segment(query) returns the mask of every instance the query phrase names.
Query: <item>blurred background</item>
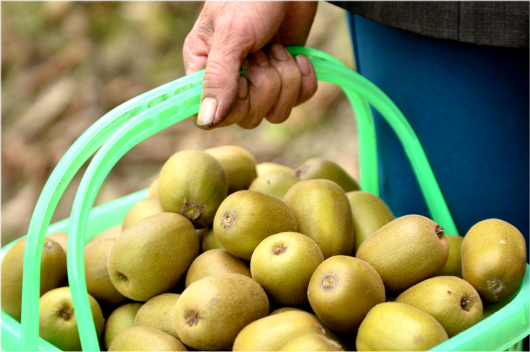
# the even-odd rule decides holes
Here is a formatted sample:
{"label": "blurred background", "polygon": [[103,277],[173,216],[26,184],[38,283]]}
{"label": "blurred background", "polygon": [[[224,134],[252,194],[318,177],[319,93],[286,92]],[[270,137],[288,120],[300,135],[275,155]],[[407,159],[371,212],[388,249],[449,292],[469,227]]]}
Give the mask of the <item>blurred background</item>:
{"label": "blurred background", "polygon": [[[2,246],[26,234],[36,202],[50,174],[68,149],[88,127],[110,110],[136,96],[163,84],[184,76],[182,46],[202,8],[203,2],[2,2],[2,190]],[[202,149],[225,145],[239,145],[253,153],[258,162],[271,161],[295,168],[309,158],[322,157],[335,161],[359,181],[357,135],[353,112],[342,91],[335,85],[319,82],[319,90],[310,101],[294,109],[287,122],[276,126],[265,121],[255,130],[244,130],[235,125],[210,131],[199,130],[189,118],[141,142],[122,158],[107,177],[97,197],[96,206],[147,187],[156,177],[164,162],[174,153],[188,149]],[[306,46],[326,51],[354,70],[354,63],[344,10],[326,2],[321,2]],[[52,223],[70,216],[70,211],[76,191],[87,165],[85,165],[67,188],[52,219]]]}

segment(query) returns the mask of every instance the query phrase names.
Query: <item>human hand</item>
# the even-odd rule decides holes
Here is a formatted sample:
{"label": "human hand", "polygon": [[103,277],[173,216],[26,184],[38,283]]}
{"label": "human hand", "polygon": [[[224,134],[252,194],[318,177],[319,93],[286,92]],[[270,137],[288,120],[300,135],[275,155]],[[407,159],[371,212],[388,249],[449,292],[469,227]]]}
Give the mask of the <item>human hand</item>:
{"label": "human hand", "polygon": [[[199,112],[196,123],[199,127],[207,129],[235,124],[247,129],[258,127],[264,117],[272,123],[281,123],[287,119],[293,107],[306,101],[316,92],[317,84],[315,71],[307,57],[298,54],[294,59],[284,46],[303,46],[308,36],[316,12],[317,2],[241,1],[207,1],[193,28],[185,40],[183,51],[186,75],[206,68],[203,80],[203,90]],[[239,75],[242,68],[244,75]]]}

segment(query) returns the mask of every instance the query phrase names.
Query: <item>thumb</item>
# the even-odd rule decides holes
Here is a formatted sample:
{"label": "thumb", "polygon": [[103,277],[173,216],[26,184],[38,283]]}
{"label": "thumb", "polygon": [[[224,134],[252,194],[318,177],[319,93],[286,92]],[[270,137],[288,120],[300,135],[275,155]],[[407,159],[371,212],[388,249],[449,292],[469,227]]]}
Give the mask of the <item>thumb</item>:
{"label": "thumb", "polygon": [[236,102],[239,89],[240,70],[243,61],[249,52],[251,40],[236,28],[224,30],[221,26],[214,34],[213,42],[208,57],[205,71],[203,79],[203,89],[200,108],[197,120],[197,125],[202,126],[213,127],[222,122],[228,115]]}

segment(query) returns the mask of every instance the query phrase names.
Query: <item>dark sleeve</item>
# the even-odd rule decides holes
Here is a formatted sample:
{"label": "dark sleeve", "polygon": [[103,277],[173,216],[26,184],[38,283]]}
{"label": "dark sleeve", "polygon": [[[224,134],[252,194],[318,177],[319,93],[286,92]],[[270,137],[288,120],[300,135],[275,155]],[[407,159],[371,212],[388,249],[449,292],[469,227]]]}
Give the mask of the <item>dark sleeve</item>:
{"label": "dark sleeve", "polygon": [[483,45],[510,47],[529,47],[529,2],[492,2],[488,1],[478,2],[473,1],[451,2],[418,2],[414,1],[404,2],[363,2],[329,1],[333,4],[361,16],[386,25],[433,37]]}

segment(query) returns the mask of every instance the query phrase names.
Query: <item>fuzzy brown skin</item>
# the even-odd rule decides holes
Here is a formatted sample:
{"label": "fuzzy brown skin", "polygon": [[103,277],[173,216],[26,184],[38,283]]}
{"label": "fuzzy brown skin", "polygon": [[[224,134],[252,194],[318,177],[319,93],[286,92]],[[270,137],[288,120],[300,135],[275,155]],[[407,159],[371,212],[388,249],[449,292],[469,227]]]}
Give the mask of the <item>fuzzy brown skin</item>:
{"label": "fuzzy brown skin", "polygon": [[223,247],[229,252],[235,256],[245,260],[250,260],[254,250],[261,241],[269,236],[282,232],[297,232],[297,223],[292,211],[283,201],[271,196],[256,192],[244,190],[232,194],[225,199],[219,208],[214,221],[214,230],[215,236]]}
{"label": "fuzzy brown skin", "polygon": [[300,180],[293,175],[285,172],[275,172],[262,176],[258,176],[252,183],[249,187],[249,190],[259,192],[273,196],[279,199],[283,199],[285,195],[292,186]]}
{"label": "fuzzy brown skin", "polygon": [[134,326],[135,318],[138,311],[141,307],[143,303],[128,303],[117,308],[111,313],[107,320],[105,325],[104,336],[104,343],[107,350],[110,346],[110,345],[114,339],[119,333],[127,328]]}
{"label": "fuzzy brown skin", "polygon": [[116,240],[109,253],[107,266],[110,278],[118,291],[125,296],[137,301],[146,301],[159,294],[166,292],[177,284],[193,261],[199,255],[199,241],[192,223],[181,215],[172,213],[160,213],[136,222],[126,229]]}
{"label": "fuzzy brown skin", "polygon": [[385,285],[386,290],[392,292],[401,292],[425,279],[439,274],[447,261],[449,249],[446,237],[441,229],[434,221],[419,215],[407,215],[394,220],[381,228],[363,242],[356,253],[356,257],[369,263],[380,275]]}
{"label": "fuzzy brown skin", "polygon": [[426,351],[435,346],[447,340],[448,336],[441,324],[428,314],[416,308],[402,303],[389,302],[378,305],[371,310],[361,324],[359,328],[356,340],[356,347],[358,351]]}
{"label": "fuzzy brown skin", "polygon": [[108,254],[116,239],[107,239],[88,243],[84,248],[85,264],[85,276],[88,293],[98,300],[98,301],[114,307],[121,305],[127,301],[127,297],[123,296],[114,286],[109,276],[107,268]]}
{"label": "fuzzy brown skin", "polygon": [[224,249],[224,247],[220,244],[218,240],[215,236],[213,228],[212,228],[208,230],[208,231],[203,237],[201,241],[201,248],[202,252],[205,252],[214,249]]}
{"label": "fuzzy brown skin", "polygon": [[520,231],[512,225],[502,220],[496,219],[488,219],[475,224],[468,232],[464,238],[462,245],[462,268],[463,278],[471,284],[480,294],[485,302],[496,302],[504,300],[516,292],[522,284],[526,267],[526,242]]}
{"label": "fuzzy brown skin", "polygon": [[139,201],[128,211],[124,218],[122,225],[122,231],[134,223],[149,216],[154,215],[160,213],[164,211],[161,206],[158,198],[148,198]]}
{"label": "fuzzy brown skin", "polygon": [[148,194],[147,198],[158,198],[158,178],[152,182],[148,188]]}
{"label": "fuzzy brown skin", "polygon": [[279,350],[281,351],[343,351],[342,347],[336,342],[324,336],[317,334],[307,334],[291,340]]}
{"label": "fuzzy brown skin", "polygon": [[245,276],[237,274],[226,274],[219,276],[210,276],[193,283],[183,292],[174,309],[176,328],[178,335],[183,343],[195,349],[202,350],[222,350],[229,347],[233,344],[236,337],[243,328],[256,320],[266,316],[269,311],[269,302],[265,291],[253,280]]}
{"label": "fuzzy brown skin", "polygon": [[290,175],[294,175],[295,170],[291,168],[283,165],[271,162],[262,162],[264,163],[260,163],[256,166],[258,177],[259,177],[272,173],[282,172]]}
{"label": "fuzzy brown skin", "polygon": [[452,276],[439,276],[422,281],[402,293],[396,298],[395,302],[407,304],[422,310],[434,317],[445,329],[449,337],[454,336],[481,321],[483,314],[483,304],[477,291],[467,282],[460,278]]}
{"label": "fuzzy brown skin", "polygon": [[65,252],[66,254],[67,252],[67,240],[68,234],[65,232],[58,232],[46,236],[47,239],[51,239],[61,246]]}
{"label": "fuzzy brown skin", "polygon": [[258,320],[246,326],[238,335],[233,346],[233,351],[277,351],[289,341],[300,336],[314,333],[324,336],[325,332],[316,319],[310,313],[299,311],[290,311],[269,316]]}
{"label": "fuzzy brown skin", "polygon": [[187,351],[186,347],[178,340],[172,336],[161,331],[147,326],[134,326],[124,330],[117,335],[109,347],[109,351]]}
{"label": "fuzzy brown skin", "polygon": [[346,193],[351,207],[354,230],[355,242],[355,248],[354,255],[362,243],[362,242],[372,234],[386,224],[395,219],[393,214],[383,200],[369,192],[361,191],[354,191]]}
{"label": "fuzzy brown skin", "polygon": [[[19,322],[21,318],[22,288],[23,265],[26,238],[23,238],[14,244],[5,255],[1,265],[1,309]],[[66,259],[66,254],[60,245],[50,239],[45,239],[41,258],[40,285],[40,294],[41,296],[51,290],[59,287],[65,284],[67,276]]]}
{"label": "fuzzy brown skin", "polygon": [[[308,313],[313,316],[324,330],[326,337],[331,340],[339,344],[343,350],[350,350],[345,343],[344,339],[336,332],[332,330],[322,322],[322,320],[312,313]],[[303,310],[298,308],[290,307],[283,307],[275,310],[268,315],[272,315],[284,313],[290,311],[299,311],[306,312]]]}
{"label": "fuzzy brown skin", "polygon": [[448,259],[443,269],[439,274],[439,276],[455,276],[463,279],[462,270],[462,260],[461,251],[462,243],[465,237],[454,235],[446,235],[449,247],[449,252]]}
{"label": "fuzzy brown skin", "polygon": [[313,159],[309,159],[295,170],[295,176],[301,180],[305,180],[324,179],[332,181],[338,184],[346,192],[361,190],[356,180],[351,177],[344,169],[334,162],[332,161],[321,158],[315,158]]}
{"label": "fuzzy brown skin", "polygon": [[[69,287],[61,287],[48,292],[40,298],[39,305],[39,336],[51,343],[63,351],[81,351],[81,343],[79,335],[75,312]],[[98,339],[102,337],[105,321],[101,309],[97,301],[89,294],[89,301]]]}
{"label": "fuzzy brown skin", "polygon": [[116,239],[120,235],[122,231],[121,227],[123,226],[121,224],[110,228],[104,231],[98,235],[93,238],[90,242],[95,242],[101,240],[112,239]]}
{"label": "fuzzy brown skin", "polygon": [[280,306],[302,306],[308,304],[307,288],[312,275],[315,270],[324,260],[322,252],[316,243],[308,237],[296,232],[286,232],[273,235],[263,240],[256,248],[252,256],[250,265],[252,276],[265,290],[272,301]]}
{"label": "fuzzy brown skin", "polygon": [[244,275],[250,278],[252,277],[249,266],[246,262],[232,255],[227,251],[223,249],[213,249],[199,255],[192,263],[186,275],[185,286],[187,287],[192,284],[192,283],[208,276],[213,276],[232,273]]}
{"label": "fuzzy brown skin", "polygon": [[203,151],[187,150],[176,153],[167,160],[159,174],[158,183],[158,195],[163,211],[181,214],[188,218],[196,228],[204,228],[211,225],[219,206],[228,194],[228,179],[226,171],[220,162],[211,155]]}
{"label": "fuzzy brown skin", "polygon": [[223,166],[227,174],[229,186],[228,191],[229,194],[242,190],[248,189],[253,180],[257,177],[256,160],[254,156],[244,148],[237,146],[222,146],[220,147],[205,149],[204,151],[215,157]]}
{"label": "fuzzy brown skin", "polygon": [[174,309],[177,302],[180,297],[180,294],[170,293],[165,293],[154,297],[147,301],[139,310],[136,315],[134,325],[137,326],[148,326],[164,332],[178,339],[179,338],[175,328],[174,315]]}
{"label": "fuzzy brown skin", "polygon": [[354,233],[351,209],[348,199],[344,191],[339,185],[332,181],[321,179],[323,180],[313,180],[301,181],[292,186],[284,197],[284,201],[292,210],[295,216],[298,226],[298,231],[314,240],[318,244],[321,249],[325,259],[335,255],[351,255],[354,248]]}
{"label": "fuzzy brown skin", "polygon": [[318,317],[329,327],[335,331],[346,334],[355,333],[368,311],[377,304],[385,302],[385,288],[379,274],[367,263],[357,258],[346,256],[334,256],[323,262],[315,271],[310,281],[307,293],[311,306]]}

